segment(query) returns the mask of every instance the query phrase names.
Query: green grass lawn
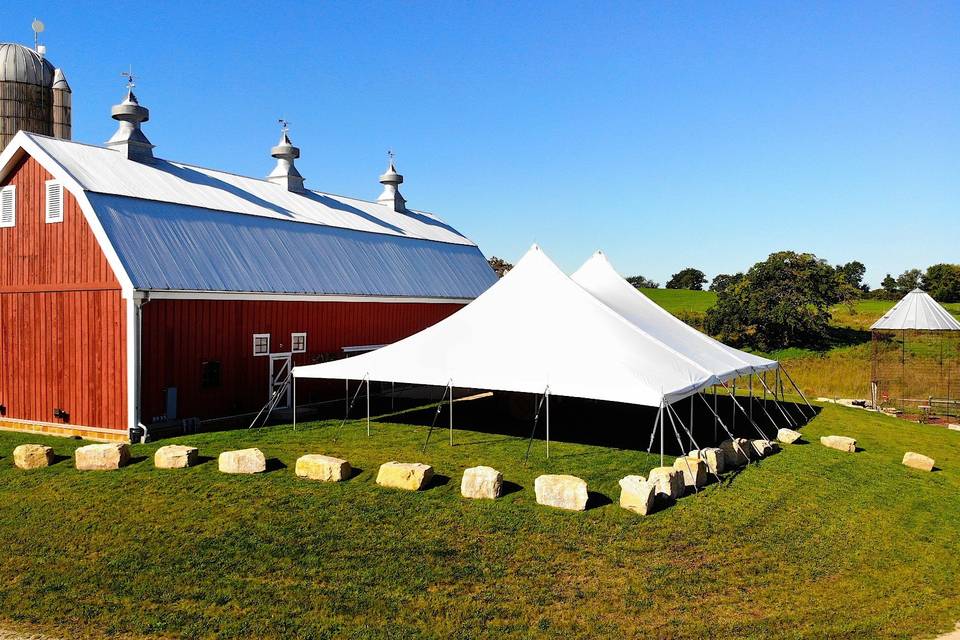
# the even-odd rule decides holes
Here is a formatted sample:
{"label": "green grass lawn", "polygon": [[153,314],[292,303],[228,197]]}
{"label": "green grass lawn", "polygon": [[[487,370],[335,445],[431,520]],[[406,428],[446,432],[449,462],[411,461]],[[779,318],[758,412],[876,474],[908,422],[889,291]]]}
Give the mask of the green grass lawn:
{"label": "green grass lawn", "polygon": [[674,314],[685,312],[704,313],[716,303],[716,293],[709,291],[698,291],[679,289],[645,289],[640,290],[652,300],[668,311]]}
{"label": "green grass lawn", "polygon": [[[523,462],[525,439],[458,429],[451,448],[442,434],[421,454],[424,428],[376,423],[368,440],[360,423],[348,424],[337,442],[330,422],[294,432],[290,427],[205,434],[134,447],[135,464],[116,472],[77,472],[67,457],[48,469],[26,472],[13,468],[10,451],[21,442],[48,442],[60,456],[70,456],[76,441],[0,432],[0,618],[76,637],[100,637],[111,634],[214,638],[610,637],[881,638],[929,637],[960,620],[960,499],[960,434],[830,405],[803,431],[810,442],[827,433],[855,436],[864,451],[848,455],[814,444],[793,446],[655,514],[641,518],[616,506],[619,477],[646,472],[659,461],[646,453],[555,442],[549,462],[543,459],[543,442],[535,442],[530,464]],[[580,475],[602,496],[586,514],[561,512],[534,504],[533,479],[546,471]],[[419,494],[382,489],[373,482],[379,464],[391,460],[430,462],[446,480]],[[478,463],[496,466],[515,487],[497,502],[470,502],[458,496],[461,469]],[[348,458],[361,472],[342,484],[321,484],[294,477],[293,461],[303,453],[324,453]],[[214,457],[225,449],[259,446],[278,468],[260,476],[219,475]],[[194,443],[208,459],[194,469],[154,470],[152,452],[170,442]],[[932,455],[943,470],[928,475],[902,467],[899,460],[907,449]]]}

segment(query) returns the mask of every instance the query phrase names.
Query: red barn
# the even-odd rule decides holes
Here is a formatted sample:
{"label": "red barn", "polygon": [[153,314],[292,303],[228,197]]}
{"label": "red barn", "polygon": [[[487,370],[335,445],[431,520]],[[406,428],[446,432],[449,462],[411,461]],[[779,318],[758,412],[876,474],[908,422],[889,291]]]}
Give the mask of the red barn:
{"label": "red barn", "polygon": [[112,110],[121,127],[104,148],[20,131],[0,157],[0,427],[108,439],[141,439],[155,425],[257,412],[291,364],[305,364],[342,354],[345,347],[390,343],[418,331],[455,312],[491,285],[496,277],[475,244],[432,215],[408,209],[397,188],[403,179],[391,165],[381,179],[385,190],[376,203],[306,190],[293,162],[299,153],[284,132],[272,154],[278,165],[265,181],[155,158],[140,126],[148,114],[131,93]]}

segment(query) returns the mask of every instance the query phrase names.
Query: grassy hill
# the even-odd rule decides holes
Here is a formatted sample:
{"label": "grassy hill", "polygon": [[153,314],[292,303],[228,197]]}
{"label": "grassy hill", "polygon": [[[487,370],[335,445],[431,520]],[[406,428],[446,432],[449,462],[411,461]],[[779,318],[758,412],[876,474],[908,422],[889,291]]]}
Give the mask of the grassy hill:
{"label": "grassy hill", "polygon": [[[122,634],[199,638],[350,638],[565,637],[907,638],[950,629],[960,616],[960,558],[953,543],[960,538],[960,434],[829,405],[803,432],[810,443],[826,433],[856,436],[863,451],[848,455],[813,444],[796,445],[644,518],[618,508],[618,479],[629,473],[644,473],[659,462],[654,455],[598,446],[555,443],[548,462],[538,441],[529,463],[523,463],[524,438],[457,430],[455,447],[437,441],[421,454],[424,428],[377,422],[369,439],[361,423],[348,424],[337,441],[333,422],[294,431],[288,427],[196,435],[176,441],[199,446],[205,462],[189,470],[155,470],[150,457],[159,444],[134,446],[135,464],[116,472],[77,472],[68,458],[47,469],[25,472],[13,469],[10,452],[17,443],[44,441],[66,458],[80,442],[0,432],[0,618],[78,638]],[[534,504],[533,478],[543,472],[578,474],[597,492],[587,513],[561,512]],[[440,482],[419,494],[382,489],[373,482],[379,463],[395,459],[431,463],[441,475]],[[307,452],[347,457],[361,472],[347,482],[331,485],[297,479],[291,471],[296,457]],[[512,492],[496,502],[470,502],[458,496],[462,468],[484,463],[503,470]],[[218,474],[214,458],[221,450],[260,446],[275,469],[257,477]],[[899,465],[907,449],[934,455],[942,471],[924,474]],[[621,425],[603,424],[593,430],[616,429]]]}

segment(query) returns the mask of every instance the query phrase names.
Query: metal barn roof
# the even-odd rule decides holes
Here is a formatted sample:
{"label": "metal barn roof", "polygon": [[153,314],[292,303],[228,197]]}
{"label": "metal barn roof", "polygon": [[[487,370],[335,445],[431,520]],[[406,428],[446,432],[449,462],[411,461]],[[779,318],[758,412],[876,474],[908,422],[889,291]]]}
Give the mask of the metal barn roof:
{"label": "metal barn roof", "polygon": [[497,280],[479,249],[471,244],[447,243],[332,227],[321,227],[265,216],[228,215],[206,209],[147,200],[91,193],[87,195],[136,290],[191,290],[329,295],[350,295],[474,299]]}
{"label": "metal barn roof", "polygon": [[927,293],[918,288],[911,291],[870,327],[874,330],[902,330],[960,331],[960,323],[943,307],[938,303]]}
{"label": "metal barn roof", "polygon": [[312,191],[295,193],[264,179],[252,178],[160,159],[147,163],[130,161],[114,150],[29,133],[31,139],[62,166],[85,191],[212,209],[220,212],[235,213],[399,236],[470,245],[475,244],[432,215],[414,211],[400,213],[376,203]]}
{"label": "metal barn roof", "polygon": [[475,244],[435,216],[417,211],[397,212],[385,205],[317,192],[293,193],[281,186],[262,180],[158,159],[149,163],[134,162],[109,149],[22,132],[3,154],[9,167],[16,139],[56,176],[76,184],[88,202],[134,290],[318,295],[377,296],[412,298],[473,299],[494,283],[496,276]]}

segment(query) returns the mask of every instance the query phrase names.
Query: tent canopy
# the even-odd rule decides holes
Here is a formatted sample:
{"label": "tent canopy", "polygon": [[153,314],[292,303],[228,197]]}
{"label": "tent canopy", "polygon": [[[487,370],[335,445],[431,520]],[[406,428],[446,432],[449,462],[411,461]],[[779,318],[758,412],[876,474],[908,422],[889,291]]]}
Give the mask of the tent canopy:
{"label": "tent canopy", "polygon": [[943,307],[928,294],[917,287],[907,294],[876,322],[871,326],[871,330],[916,330],[939,331],[960,331],[960,323]]}
{"label": "tent canopy", "polygon": [[676,351],[701,365],[721,380],[728,380],[742,375],[776,369],[779,362],[741,351],[720,342],[704,334],[677,318],[654,302],[630,284],[616,272],[603,253],[598,251],[571,276],[574,281],[598,299],[646,333],[671,347]]}
{"label": "tent canopy", "polygon": [[405,339],[372,352],[347,359],[293,368],[295,378],[352,379],[536,393],[586,398],[650,406],[673,402],[719,381],[709,370],[631,323],[568,278],[535,244],[508,274],[470,304],[439,323]]}

